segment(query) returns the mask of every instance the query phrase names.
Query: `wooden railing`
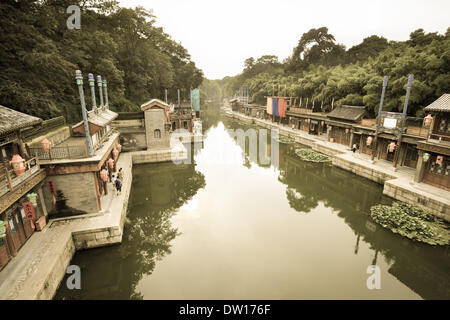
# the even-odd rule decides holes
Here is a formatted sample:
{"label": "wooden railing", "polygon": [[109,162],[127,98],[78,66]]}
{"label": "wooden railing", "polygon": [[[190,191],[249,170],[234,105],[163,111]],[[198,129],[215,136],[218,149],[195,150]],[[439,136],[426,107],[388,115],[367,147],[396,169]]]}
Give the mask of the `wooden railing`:
{"label": "wooden railing", "polygon": [[38,156],[42,160],[68,159],[77,159],[89,157],[86,145],[67,145],[65,146],[58,146],[52,147],[49,151],[45,151],[40,147],[30,147],[30,151],[31,155]]}
{"label": "wooden railing", "polygon": [[9,169],[5,167],[3,167],[0,173],[0,196],[1,196],[12,190],[17,186],[26,180],[40,170],[39,162],[37,157],[35,157],[25,162],[25,166],[26,170],[23,174],[19,175],[16,174],[13,169]]}

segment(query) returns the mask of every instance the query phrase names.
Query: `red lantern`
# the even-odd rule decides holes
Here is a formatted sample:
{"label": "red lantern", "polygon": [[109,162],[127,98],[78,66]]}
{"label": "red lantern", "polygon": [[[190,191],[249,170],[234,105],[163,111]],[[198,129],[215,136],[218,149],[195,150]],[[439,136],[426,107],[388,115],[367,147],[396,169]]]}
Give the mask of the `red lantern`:
{"label": "red lantern", "polygon": [[442,165],[443,161],[443,157],[444,156],[440,155],[438,156],[437,156],[436,160],[436,164],[438,165]]}
{"label": "red lantern", "polygon": [[388,147],[389,151],[390,152],[394,152],[395,150],[396,145],[395,142],[391,142]]}
{"label": "red lantern", "polygon": [[432,118],[431,114],[429,114],[424,118],[424,122],[425,126],[429,126],[431,124],[433,117]]}
{"label": "red lantern", "polygon": [[42,149],[46,152],[50,151],[51,147],[51,142],[46,138],[45,138],[41,141],[42,147]]}
{"label": "red lantern", "polygon": [[106,169],[102,169],[100,172],[100,177],[103,182],[107,182],[108,180],[108,173]]}
{"label": "red lantern", "polygon": [[112,153],[115,161],[117,159],[119,152],[117,148],[114,148],[112,152]]}
{"label": "red lantern", "polygon": [[108,167],[112,169],[114,166],[114,160],[111,158],[109,158],[107,162],[108,163]]}
{"label": "red lantern", "polygon": [[26,170],[25,165],[25,161],[21,156],[16,154],[12,157],[11,164],[15,173],[15,174],[20,175],[24,174]]}
{"label": "red lantern", "polygon": [[374,139],[370,136],[369,136],[366,141],[366,145],[369,146],[370,146],[373,140]]}
{"label": "red lantern", "polygon": [[121,152],[122,147],[120,143],[118,143],[117,142],[116,147],[119,153]]}

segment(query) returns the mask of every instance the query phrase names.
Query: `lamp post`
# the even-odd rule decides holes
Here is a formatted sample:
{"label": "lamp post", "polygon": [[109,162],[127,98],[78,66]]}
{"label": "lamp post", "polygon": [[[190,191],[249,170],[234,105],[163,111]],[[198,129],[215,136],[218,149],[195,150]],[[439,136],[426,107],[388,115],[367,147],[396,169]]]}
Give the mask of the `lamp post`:
{"label": "lamp post", "polygon": [[80,98],[82,112],[84,125],[85,133],[86,137],[86,141],[88,149],[88,154],[93,157],[94,153],[91,138],[86,108],[84,96],[83,85],[82,74],[80,70],[76,70],[76,82],[78,86]]}

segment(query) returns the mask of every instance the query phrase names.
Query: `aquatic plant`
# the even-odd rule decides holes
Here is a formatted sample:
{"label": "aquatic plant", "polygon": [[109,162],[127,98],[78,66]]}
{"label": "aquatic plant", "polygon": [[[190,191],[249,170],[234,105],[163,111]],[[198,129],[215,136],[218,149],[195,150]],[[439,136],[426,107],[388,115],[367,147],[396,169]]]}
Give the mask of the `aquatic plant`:
{"label": "aquatic plant", "polygon": [[371,207],[370,211],[370,215],[375,222],[395,233],[397,233],[412,240],[423,242],[432,245],[446,245],[450,244],[450,234],[445,223],[427,211],[419,207],[401,202],[396,202],[391,206],[383,205],[379,204]]}
{"label": "aquatic plant", "polygon": [[295,140],[292,138],[281,135],[280,135],[278,139],[276,140],[281,143],[290,144],[295,143]]}
{"label": "aquatic plant", "polygon": [[295,150],[296,155],[297,155],[303,160],[313,162],[329,162],[332,160],[328,156],[318,152],[312,150],[312,149],[303,148],[299,148]]}

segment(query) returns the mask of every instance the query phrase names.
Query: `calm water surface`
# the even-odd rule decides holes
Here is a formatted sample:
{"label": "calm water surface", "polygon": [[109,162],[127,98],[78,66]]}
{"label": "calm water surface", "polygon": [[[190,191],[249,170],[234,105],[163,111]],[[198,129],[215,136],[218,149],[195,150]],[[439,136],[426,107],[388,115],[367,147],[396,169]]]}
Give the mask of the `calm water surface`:
{"label": "calm water surface", "polygon": [[[389,232],[374,224],[368,215],[370,205],[392,202],[383,195],[380,185],[328,165],[303,162],[292,153],[292,145],[280,144],[278,166],[261,165],[249,158],[248,150],[241,148],[228,132],[227,128],[250,128],[244,124],[219,117],[217,113],[208,115],[204,121],[205,140],[203,148],[193,155],[193,164],[176,165],[172,163],[140,165],[133,168],[133,183],[126,226],[122,245],[77,252],[71,263],[81,266],[82,290],[67,290],[64,279],[55,298],[60,299],[421,299],[450,298],[450,258],[448,248],[437,248],[411,242]],[[373,263],[381,268],[381,290],[368,290],[366,269]]]}

